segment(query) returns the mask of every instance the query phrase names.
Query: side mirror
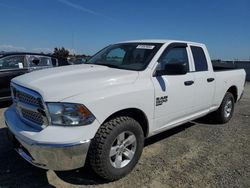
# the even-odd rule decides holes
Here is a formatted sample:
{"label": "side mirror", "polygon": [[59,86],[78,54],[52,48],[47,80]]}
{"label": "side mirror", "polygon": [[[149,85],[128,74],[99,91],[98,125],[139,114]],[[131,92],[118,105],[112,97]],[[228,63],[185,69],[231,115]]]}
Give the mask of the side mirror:
{"label": "side mirror", "polygon": [[174,62],[172,63],[167,63],[164,68],[164,70],[157,70],[156,72],[156,76],[167,75],[184,75],[188,72],[187,65],[186,63]]}

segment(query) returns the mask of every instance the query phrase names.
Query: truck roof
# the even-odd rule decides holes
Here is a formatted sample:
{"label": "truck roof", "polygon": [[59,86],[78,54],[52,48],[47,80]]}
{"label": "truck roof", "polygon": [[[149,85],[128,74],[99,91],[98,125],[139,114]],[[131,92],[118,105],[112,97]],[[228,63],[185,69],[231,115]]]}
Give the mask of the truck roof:
{"label": "truck roof", "polygon": [[195,45],[204,46],[204,44],[195,42],[187,41],[178,40],[162,39],[144,39],[140,40],[136,40],[124,41],[118,43],[164,43],[162,44],[167,43],[171,43],[175,42],[186,43]]}
{"label": "truck roof", "polygon": [[13,55],[35,55],[46,56],[53,57],[53,55],[49,54],[40,53],[28,52],[2,52],[4,51],[0,52],[0,57],[8,56]]}

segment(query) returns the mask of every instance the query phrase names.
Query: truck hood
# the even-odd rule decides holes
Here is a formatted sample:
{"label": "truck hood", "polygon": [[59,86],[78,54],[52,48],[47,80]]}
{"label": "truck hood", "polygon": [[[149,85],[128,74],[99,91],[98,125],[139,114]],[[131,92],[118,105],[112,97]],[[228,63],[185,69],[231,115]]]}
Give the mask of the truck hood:
{"label": "truck hood", "polygon": [[114,87],[115,85],[128,84],[133,83],[137,79],[138,75],[138,71],[133,71],[111,68],[105,66],[85,64],[80,65],[73,65],[54,68],[47,69],[36,71],[14,78],[12,81],[14,83],[22,86],[36,91],[40,93],[45,101],[50,102],[57,102],[70,97],[84,93],[102,89],[108,87]]}

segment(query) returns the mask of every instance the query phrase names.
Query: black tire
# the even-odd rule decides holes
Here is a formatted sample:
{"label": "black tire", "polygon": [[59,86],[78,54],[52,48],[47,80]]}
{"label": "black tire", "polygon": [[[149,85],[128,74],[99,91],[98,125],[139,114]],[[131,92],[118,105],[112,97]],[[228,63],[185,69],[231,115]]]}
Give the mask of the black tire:
{"label": "black tire", "polygon": [[[90,165],[96,174],[102,178],[109,181],[113,181],[121,178],[127,175],[134,168],[138,161],[141,155],[144,145],[144,136],[143,131],[139,123],[135,120],[129,117],[121,116],[123,117],[117,117],[103,124],[98,130],[94,138],[91,143],[88,156],[89,158]],[[130,161],[124,167],[116,168],[113,166],[112,161],[110,156],[111,148],[113,146],[114,142],[118,140],[118,135],[124,134],[130,133],[137,139],[132,143],[136,144],[135,150],[133,156]],[[115,157],[119,154],[115,154]],[[122,155],[120,151],[120,155]]]}
{"label": "black tire", "polygon": [[[229,92],[227,92],[224,97],[222,102],[219,108],[212,114],[215,119],[216,123],[222,123],[220,124],[226,123],[232,118],[234,110],[234,105],[235,103],[233,94]],[[230,113],[226,114],[225,111],[226,105],[227,105],[230,100],[232,107],[231,105],[231,109]]]}

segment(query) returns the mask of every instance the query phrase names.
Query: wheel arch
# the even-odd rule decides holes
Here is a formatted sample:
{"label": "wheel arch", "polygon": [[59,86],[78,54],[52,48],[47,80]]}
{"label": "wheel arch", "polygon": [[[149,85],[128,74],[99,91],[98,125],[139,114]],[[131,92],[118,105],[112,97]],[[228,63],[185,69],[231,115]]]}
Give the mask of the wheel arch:
{"label": "wheel arch", "polygon": [[115,112],[112,114],[107,118],[105,120],[103,123],[104,123],[116,117],[123,116],[127,116],[132,118],[136,120],[140,125],[141,126],[144,133],[144,137],[147,137],[149,132],[149,124],[148,119],[145,113],[141,110],[137,108],[127,108],[125,109],[120,110],[116,112]]}
{"label": "wheel arch", "polygon": [[232,93],[232,94],[234,97],[234,102],[236,102],[238,98],[238,90],[236,86],[234,85],[230,87],[227,91],[228,92]]}

